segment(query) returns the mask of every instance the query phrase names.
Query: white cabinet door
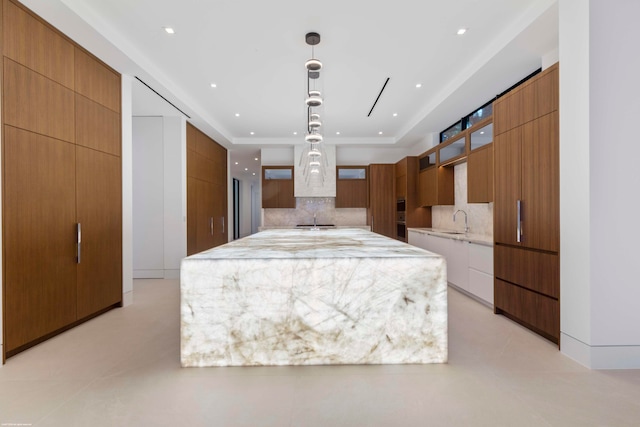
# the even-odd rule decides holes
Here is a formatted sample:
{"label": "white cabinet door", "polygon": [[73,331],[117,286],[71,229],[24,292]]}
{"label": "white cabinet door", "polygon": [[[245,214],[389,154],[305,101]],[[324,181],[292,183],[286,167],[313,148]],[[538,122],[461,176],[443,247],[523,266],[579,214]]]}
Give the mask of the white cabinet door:
{"label": "white cabinet door", "polygon": [[493,247],[471,243],[470,242],[469,249],[469,267],[488,274],[493,276]]}
{"label": "white cabinet door", "polygon": [[493,259],[493,247],[470,243],[469,248],[469,292],[482,299],[493,306],[494,300]]}
{"label": "white cabinet door", "polygon": [[414,246],[425,249],[424,244],[425,246],[424,237],[427,235],[416,231],[410,230],[408,230],[408,243]]}
{"label": "white cabinet door", "polygon": [[448,281],[465,290],[468,290],[468,281],[469,275],[468,271],[469,265],[469,242],[457,240],[447,239],[449,242],[449,253],[447,259],[447,263]]}

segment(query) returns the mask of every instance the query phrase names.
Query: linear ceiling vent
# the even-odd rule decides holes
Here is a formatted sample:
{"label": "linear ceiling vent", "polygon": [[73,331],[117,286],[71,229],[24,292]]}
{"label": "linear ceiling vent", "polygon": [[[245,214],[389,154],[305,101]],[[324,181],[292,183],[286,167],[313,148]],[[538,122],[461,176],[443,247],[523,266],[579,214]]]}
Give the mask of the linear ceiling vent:
{"label": "linear ceiling vent", "polygon": [[384,83],[381,90],[380,91],[371,108],[367,116],[368,118],[371,115],[377,103],[386,87],[390,79],[389,76]]}
{"label": "linear ceiling vent", "polygon": [[153,92],[170,105],[188,118],[191,119],[191,117],[171,102],[150,86],[138,77],[136,75],[135,78]]}

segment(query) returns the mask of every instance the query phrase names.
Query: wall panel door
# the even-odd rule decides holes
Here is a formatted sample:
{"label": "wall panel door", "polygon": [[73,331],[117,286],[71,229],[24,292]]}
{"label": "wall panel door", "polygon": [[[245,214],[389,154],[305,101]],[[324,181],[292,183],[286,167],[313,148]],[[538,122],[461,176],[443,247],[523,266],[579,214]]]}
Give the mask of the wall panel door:
{"label": "wall panel door", "polygon": [[116,112],[120,112],[121,106],[120,75],[108,68],[96,59],[92,57],[79,47],[75,47],[75,88],[76,92]]}
{"label": "wall panel door", "polygon": [[395,164],[372,164],[369,169],[370,173],[370,208],[369,219],[372,231],[391,238],[396,238],[396,217],[395,178]]}
{"label": "wall panel door", "polygon": [[78,265],[77,278],[78,320],[121,302],[122,298],[122,226],[121,161],[119,157],[78,146],[76,155],[77,185],[77,220],[82,226],[81,258]]}
{"label": "wall panel door", "polygon": [[215,246],[215,234],[216,222],[215,218],[216,214],[214,194],[215,188],[212,183],[198,180],[196,184],[196,189],[197,209],[196,207],[197,217],[196,229],[197,235],[196,239],[197,253],[211,248]]}
{"label": "wall panel door", "polygon": [[100,151],[118,156],[121,156],[121,138],[120,115],[117,113],[83,96],[76,94],[75,99],[76,139],[77,144]]}
{"label": "wall panel door", "polygon": [[9,352],[75,321],[76,313],[75,178],[75,147],[71,144],[11,127],[4,126],[4,153],[3,236],[5,308],[4,313],[5,351]]}
{"label": "wall panel door", "polygon": [[[517,200],[521,200],[521,150],[522,128],[518,127],[496,136],[494,140],[494,184],[495,188],[494,215],[494,236],[495,242],[516,245],[520,245],[517,241]],[[523,204],[528,203],[523,200]]]}

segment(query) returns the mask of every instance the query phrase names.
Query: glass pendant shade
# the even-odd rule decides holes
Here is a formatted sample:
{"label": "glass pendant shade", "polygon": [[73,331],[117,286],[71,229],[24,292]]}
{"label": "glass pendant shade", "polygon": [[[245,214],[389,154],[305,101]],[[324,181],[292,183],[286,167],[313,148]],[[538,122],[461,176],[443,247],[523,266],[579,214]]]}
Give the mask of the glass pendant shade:
{"label": "glass pendant shade", "polygon": [[306,69],[310,71],[319,71],[322,67],[322,62],[316,59],[309,59],[305,64]]}
{"label": "glass pendant shade", "polygon": [[314,133],[310,133],[305,136],[305,140],[309,143],[319,143],[323,141],[323,136],[320,134]]}
{"label": "glass pendant shade", "polygon": [[320,91],[312,90],[313,91],[309,91],[309,95],[307,99],[306,100],[306,105],[309,107],[317,107],[321,106],[323,102]]}

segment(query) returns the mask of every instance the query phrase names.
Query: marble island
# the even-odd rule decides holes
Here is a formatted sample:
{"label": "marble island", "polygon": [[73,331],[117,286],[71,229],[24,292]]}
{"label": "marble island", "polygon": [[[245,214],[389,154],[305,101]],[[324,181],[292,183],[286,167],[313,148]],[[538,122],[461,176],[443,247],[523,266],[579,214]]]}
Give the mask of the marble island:
{"label": "marble island", "polygon": [[275,365],[439,363],[447,362],[447,285],[445,259],[438,255],[361,229],[330,229],[326,230],[268,230],[186,258],[181,263],[181,362],[183,367]]}

